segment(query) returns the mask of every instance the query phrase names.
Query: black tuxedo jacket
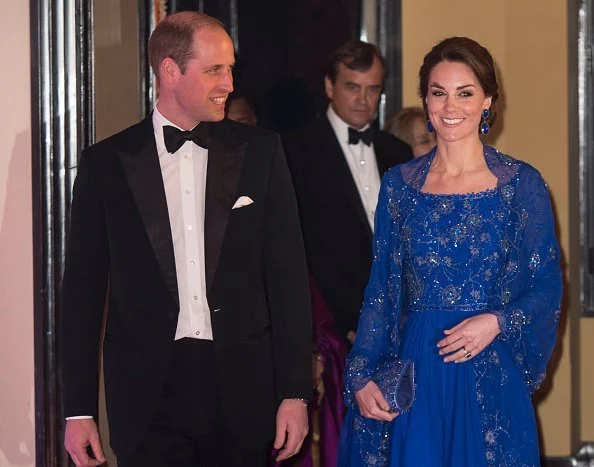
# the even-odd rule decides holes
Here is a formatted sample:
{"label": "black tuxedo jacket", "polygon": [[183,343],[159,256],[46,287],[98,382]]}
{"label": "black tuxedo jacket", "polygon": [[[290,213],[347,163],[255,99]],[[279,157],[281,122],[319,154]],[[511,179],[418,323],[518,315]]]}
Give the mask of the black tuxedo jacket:
{"label": "black tuxedo jacket", "polygon": [[[75,184],[60,313],[60,343],[65,416],[97,415],[98,353],[106,289],[109,284],[108,307],[104,346],[104,371],[111,444],[119,454],[134,452],[146,431],[163,388],[176,329],[179,303],[173,247],[163,181],[157,155],[151,115],[142,122],[83,151]],[[218,383],[227,428],[246,446],[273,439],[276,409],[283,398],[309,398],[311,393],[311,317],[307,270],[295,196],[280,140],[275,134],[226,120],[210,124],[211,142],[208,157],[205,210],[205,265],[208,302],[211,312]],[[243,194],[255,201],[248,206],[232,210],[233,203]]]}
{"label": "black tuxedo jacket", "polygon": [[[356,330],[364,289],[368,280],[372,259],[372,231],[354,180],[336,135],[325,114],[304,130],[283,138],[298,200],[309,268],[312,275],[334,317],[337,329],[344,337],[349,330]],[[392,166],[412,159],[412,152],[408,145],[387,132],[376,131],[373,143],[380,177]]]}

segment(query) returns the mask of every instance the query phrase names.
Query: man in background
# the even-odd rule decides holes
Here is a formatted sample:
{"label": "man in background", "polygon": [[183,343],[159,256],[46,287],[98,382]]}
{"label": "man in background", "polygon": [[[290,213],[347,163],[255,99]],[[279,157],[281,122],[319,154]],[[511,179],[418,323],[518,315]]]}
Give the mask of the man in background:
{"label": "man in background", "polygon": [[381,177],[387,169],[412,158],[411,149],[407,144],[384,131],[378,131],[371,125],[375,120],[385,75],[384,60],[376,46],[364,42],[351,40],[335,51],[325,77],[325,90],[330,102],[326,113],[305,129],[284,139],[285,147],[297,195],[310,273],[334,318],[336,328],[342,337],[352,343],[355,335],[359,313],[372,262],[372,241],[374,217]]}

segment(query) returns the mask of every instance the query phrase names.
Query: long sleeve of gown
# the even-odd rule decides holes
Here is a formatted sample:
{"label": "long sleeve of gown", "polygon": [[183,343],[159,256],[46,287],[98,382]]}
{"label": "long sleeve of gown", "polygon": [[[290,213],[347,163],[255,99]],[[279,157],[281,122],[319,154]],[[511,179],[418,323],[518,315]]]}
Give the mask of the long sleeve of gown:
{"label": "long sleeve of gown", "polygon": [[355,393],[364,387],[377,369],[378,364],[383,358],[397,354],[401,286],[400,282],[401,272],[401,260],[398,224],[398,200],[399,190],[395,180],[398,174],[393,169],[385,176],[381,186],[375,220],[374,249],[373,262],[369,281],[365,293],[355,343],[347,359],[345,373],[345,401],[349,406],[353,401]]}
{"label": "long sleeve of gown", "polygon": [[554,221],[549,192],[539,173],[530,166],[523,166],[515,192],[510,194],[510,205],[514,227],[510,229],[510,234],[506,245],[510,252],[509,260],[501,279],[501,303],[503,308],[497,312],[499,325],[502,332],[500,337],[506,344],[531,393],[537,390],[544,379],[548,361],[552,353],[556,337],[556,330],[559,318],[562,292],[562,278],[559,249],[554,230]]}
{"label": "long sleeve of gown", "polygon": [[379,362],[385,358],[397,356],[401,289],[400,283],[402,264],[399,234],[399,196],[402,192],[402,185],[397,182],[401,179],[398,169],[392,169],[384,177],[380,191],[376,212],[372,270],[365,294],[357,330],[356,340],[347,359],[345,370],[345,400],[347,412],[341,431],[338,465],[342,467],[357,467],[370,465],[381,467],[387,466],[388,440],[388,423],[361,416],[357,404],[354,399],[355,394],[367,384],[377,369]]}

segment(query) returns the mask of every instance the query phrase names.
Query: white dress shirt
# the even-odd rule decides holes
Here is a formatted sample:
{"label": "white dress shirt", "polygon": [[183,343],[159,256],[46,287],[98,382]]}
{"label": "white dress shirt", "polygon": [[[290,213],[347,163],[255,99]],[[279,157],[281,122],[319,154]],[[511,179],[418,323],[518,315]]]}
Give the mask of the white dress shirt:
{"label": "white dress shirt", "polygon": [[186,141],[175,154],[170,154],[165,147],[163,132],[163,126],[168,125],[179,128],[158,112],[158,101],[153,113],[153,124],[158,156],[163,179],[173,242],[180,307],[175,337],[175,341],[184,337],[209,340],[213,339],[210,313],[206,296],[204,236],[205,197],[208,151],[191,141]]}
{"label": "white dress shirt", "polygon": [[[327,111],[328,119],[337,137],[358,191],[371,228],[373,233],[374,227],[374,219],[379,193],[381,181],[375,155],[373,143],[368,146],[360,140],[357,144],[349,144],[348,128],[348,124],[341,119],[333,109],[330,104]],[[369,124],[359,130],[362,131],[369,127]]]}

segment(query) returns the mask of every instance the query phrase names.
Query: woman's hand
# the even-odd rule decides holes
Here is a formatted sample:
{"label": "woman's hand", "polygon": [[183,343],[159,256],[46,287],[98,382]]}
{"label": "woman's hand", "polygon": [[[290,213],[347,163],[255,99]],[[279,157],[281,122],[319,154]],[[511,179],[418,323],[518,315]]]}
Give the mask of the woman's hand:
{"label": "woman's hand", "polygon": [[489,313],[480,314],[464,320],[454,327],[443,332],[448,336],[437,343],[440,355],[448,355],[444,358],[444,362],[450,362],[461,363],[469,360],[481,352],[485,348],[496,338],[500,331],[496,315]]}
{"label": "woman's hand", "polygon": [[355,396],[361,415],[367,418],[374,419],[380,421],[391,421],[399,414],[396,412],[389,412],[390,408],[389,405],[383,396],[378,386],[373,381],[369,381],[364,387],[355,394]]}

